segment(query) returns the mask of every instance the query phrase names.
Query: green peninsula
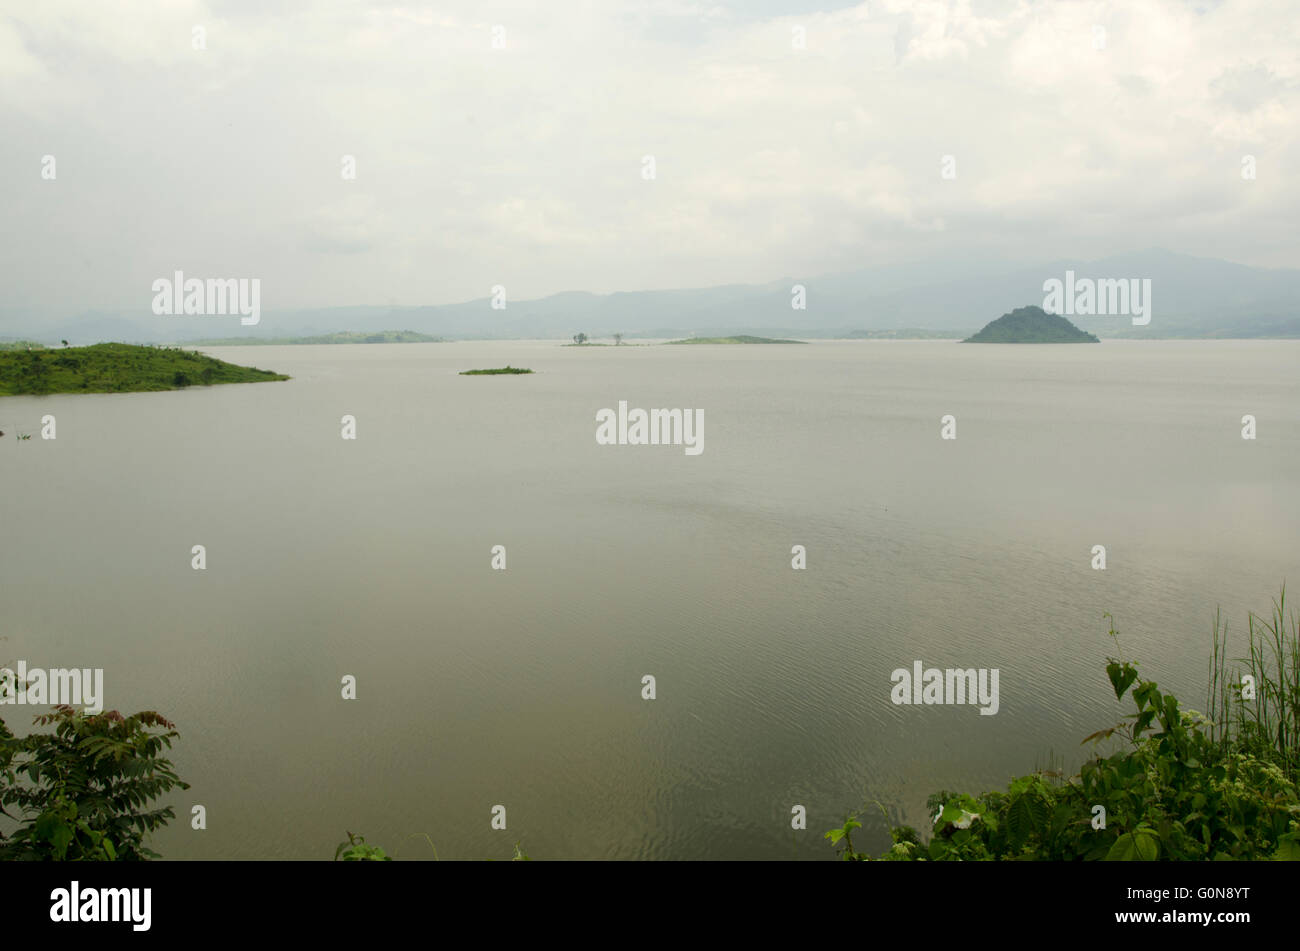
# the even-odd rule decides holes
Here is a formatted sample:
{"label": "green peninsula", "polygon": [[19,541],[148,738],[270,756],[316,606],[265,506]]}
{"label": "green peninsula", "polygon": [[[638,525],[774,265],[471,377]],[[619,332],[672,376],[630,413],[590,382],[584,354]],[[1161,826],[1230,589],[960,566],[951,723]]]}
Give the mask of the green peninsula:
{"label": "green peninsula", "polygon": [[231,364],[196,352],[174,348],[132,345],[117,343],[103,343],[84,347],[53,348],[0,352],[0,396],[32,394],[133,392],[181,389],[189,386],[287,380],[288,376],[274,372]]}
{"label": "green peninsula", "polygon": [[1037,306],[1027,306],[1012,311],[989,323],[981,331],[961,342],[966,343],[1023,343],[1034,344],[1057,343],[1100,343],[1097,337],[1076,327],[1063,316],[1047,313]]}
{"label": "green peninsula", "polygon": [[515,368],[508,365],[503,368],[477,369],[461,371],[459,375],[506,375],[529,374],[533,372],[531,369],[523,368]]}

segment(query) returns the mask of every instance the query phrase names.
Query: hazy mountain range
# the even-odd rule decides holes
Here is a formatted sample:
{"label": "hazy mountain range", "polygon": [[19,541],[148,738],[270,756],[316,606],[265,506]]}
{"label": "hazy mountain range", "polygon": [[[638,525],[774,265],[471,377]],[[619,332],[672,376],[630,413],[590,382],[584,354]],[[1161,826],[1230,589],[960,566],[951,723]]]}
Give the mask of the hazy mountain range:
{"label": "hazy mountain range", "polygon": [[[1300,270],[1260,268],[1152,249],[1092,261],[1060,260],[1025,266],[970,262],[924,262],[815,277],[787,277],[764,284],[596,294],[576,290],[535,300],[508,300],[505,309],[492,309],[489,297],[462,303],[430,306],[357,306],[275,311],[269,306],[275,292],[263,278],[263,300],[268,302],[258,326],[241,327],[238,317],[153,316],[149,288],[142,288],[139,311],[49,315],[0,309],[0,336],[54,342],[65,338],[76,344],[110,340],[133,342],[180,342],[216,337],[274,337],[354,331],[409,330],[451,338],[567,338],[580,331],[598,339],[618,332],[630,336],[673,337],[748,333],[811,337],[851,336],[854,332],[912,328],[966,336],[1013,308],[1044,303],[1043,282],[1073,270],[1078,278],[1152,280],[1152,318],[1149,325],[1136,328],[1127,317],[1070,317],[1078,327],[1103,337],[1300,337]],[[792,309],[792,286],[806,287],[806,309]]]}

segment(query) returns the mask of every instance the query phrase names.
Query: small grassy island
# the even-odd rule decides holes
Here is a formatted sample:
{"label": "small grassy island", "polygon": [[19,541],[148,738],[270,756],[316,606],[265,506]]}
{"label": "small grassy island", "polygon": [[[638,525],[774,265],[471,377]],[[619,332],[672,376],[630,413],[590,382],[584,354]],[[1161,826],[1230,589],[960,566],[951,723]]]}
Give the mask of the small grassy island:
{"label": "small grassy island", "polygon": [[1031,344],[1072,343],[1100,343],[1097,337],[1076,327],[1063,316],[1046,313],[1038,306],[1027,306],[1012,311],[991,322],[963,343],[1027,343]]}
{"label": "small grassy island", "polygon": [[507,366],[503,368],[477,369],[461,371],[459,375],[504,375],[531,374],[533,370],[525,368],[515,368]]}
{"label": "small grassy island", "polygon": [[7,350],[0,353],[0,396],[32,394],[134,392],[182,389],[188,386],[287,380],[288,376],[274,372],[231,364],[193,351],[171,348],[110,343],[89,346],[57,349]]}
{"label": "small grassy island", "polygon": [[397,331],[390,330],[370,333],[346,331],[315,336],[277,338],[239,337],[206,339],[190,344],[196,346],[292,345],[409,343],[445,342],[444,338],[407,330]]}
{"label": "small grassy island", "polygon": [[752,344],[803,344],[807,341],[769,338],[749,335],[738,335],[723,337],[703,337],[691,338],[669,341],[664,345],[705,344],[720,344],[729,345]]}

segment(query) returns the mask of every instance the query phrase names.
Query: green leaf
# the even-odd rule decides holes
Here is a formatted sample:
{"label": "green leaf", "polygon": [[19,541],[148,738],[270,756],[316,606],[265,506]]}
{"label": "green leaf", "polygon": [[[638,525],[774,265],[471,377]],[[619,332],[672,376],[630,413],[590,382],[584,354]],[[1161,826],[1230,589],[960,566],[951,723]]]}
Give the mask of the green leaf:
{"label": "green leaf", "polygon": [[1026,843],[1031,837],[1045,829],[1049,819],[1049,809],[1047,803],[1035,794],[1029,793],[1015,798],[1007,809],[1006,818],[1007,832],[1012,844],[1017,848]]}
{"label": "green leaf", "polygon": [[1155,861],[1159,854],[1159,840],[1147,830],[1139,830],[1134,832],[1124,834],[1119,837],[1106,855],[1105,861]]}
{"label": "green leaf", "polygon": [[1171,694],[1164,697],[1164,715],[1163,719],[1167,729],[1171,729],[1180,724],[1179,707],[1176,697]]}
{"label": "green leaf", "polygon": [[61,860],[65,858],[67,849],[74,837],[74,829],[66,823],[59,823],[50,838],[57,859]]}
{"label": "green leaf", "polygon": [[1138,674],[1131,664],[1113,661],[1106,666],[1107,674],[1114,689],[1117,700],[1122,699],[1128,689],[1137,678]]}
{"label": "green leaf", "polygon": [[1294,833],[1279,836],[1277,848],[1270,857],[1273,861],[1300,861],[1300,836]]}
{"label": "green leaf", "polygon": [[1107,845],[1104,842],[1089,850],[1083,857],[1085,861],[1099,861],[1104,859],[1108,853]]}
{"label": "green leaf", "polygon": [[1134,699],[1140,707],[1146,707],[1150,702],[1153,706],[1160,703],[1160,695],[1156,682],[1144,682],[1134,689],[1133,694]]}
{"label": "green leaf", "polygon": [[33,833],[35,837],[44,841],[51,841],[56,828],[62,822],[55,814],[46,812],[39,816],[36,820],[33,826]]}

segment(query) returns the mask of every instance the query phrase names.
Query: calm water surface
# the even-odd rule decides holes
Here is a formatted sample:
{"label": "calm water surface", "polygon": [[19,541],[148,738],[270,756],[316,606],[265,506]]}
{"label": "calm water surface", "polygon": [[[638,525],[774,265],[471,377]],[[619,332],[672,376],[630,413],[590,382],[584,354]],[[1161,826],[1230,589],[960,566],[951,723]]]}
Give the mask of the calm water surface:
{"label": "calm water surface", "polygon": [[[167,858],[328,858],[349,828],[403,859],[432,858],[426,832],[443,858],[508,858],[517,839],[533,858],[833,858],[821,833],[872,799],[921,826],[926,795],[939,788],[994,788],[1058,755],[1077,767],[1081,738],[1122,715],[1103,674],[1110,611],[1126,653],[1193,707],[1202,707],[1211,618],[1219,605],[1236,631],[1299,573],[1300,341],[1107,342],[1095,347],[979,347],[940,342],[815,343],[809,346],[565,348],[553,342],[213,348],[215,357],[290,373],[293,381],[162,393],[0,399],[1,663],[104,668],[108,708],[162,710],[182,731],[173,759],[193,789],[173,799],[179,819],[154,842]],[[1000,711],[892,705],[890,672],[913,664],[1000,668]],[[703,408],[705,448],[597,446],[594,413],[621,400],[633,407]],[[457,370],[509,364],[534,368],[534,376],[465,378]],[[791,833],[791,805],[808,807],[808,832]],[[207,806],[208,830],[189,829],[190,804]],[[33,709],[4,707],[6,721],[22,731]],[[57,415],[58,440],[39,439],[42,414]],[[871,820],[863,845],[885,848],[881,822]],[[939,439],[942,415],[957,416],[958,440]],[[508,570],[490,570],[491,546],[507,546]],[[507,806],[508,831],[489,828],[493,805]],[[358,440],[340,439],[342,415],[357,416]],[[808,570],[790,569],[792,545],[807,546]],[[1090,569],[1092,545],[1107,546],[1108,570]],[[1258,417],[1258,440],[1239,438],[1245,413]],[[207,571],[189,567],[194,544],[207,546]],[[358,678],[358,700],[339,698],[345,674]],[[657,677],[657,700],[641,700],[642,675]]]}

